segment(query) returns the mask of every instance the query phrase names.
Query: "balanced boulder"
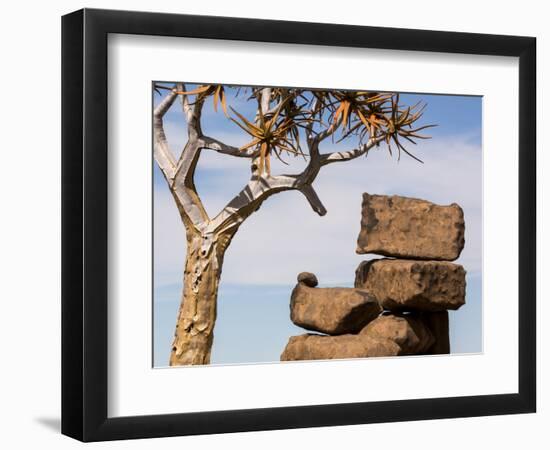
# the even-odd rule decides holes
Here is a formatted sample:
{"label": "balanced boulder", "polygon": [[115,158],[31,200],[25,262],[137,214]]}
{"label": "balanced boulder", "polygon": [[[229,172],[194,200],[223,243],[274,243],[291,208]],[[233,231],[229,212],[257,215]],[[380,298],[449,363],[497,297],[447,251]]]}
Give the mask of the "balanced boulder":
{"label": "balanced boulder", "polygon": [[429,201],[399,196],[372,195],[363,193],[361,228],[358,239],[357,253],[361,254],[372,253],[401,258],[441,260],[453,261],[458,258],[464,246],[465,227],[463,210],[456,204],[445,206],[437,205]]}
{"label": "balanced boulder", "polygon": [[311,360],[330,359],[363,358],[370,357],[395,356],[401,355],[402,350],[394,341],[387,339],[378,339],[367,336],[350,334],[335,336],[326,336],[310,334],[289,337],[289,341],[281,356],[281,361]]}
{"label": "balanced boulder", "polygon": [[356,271],[355,287],[366,291],[377,299],[383,308],[392,311],[432,311],[456,310],[465,303],[466,273],[461,265],[440,261],[429,261],[386,259],[379,259],[361,263]]}
{"label": "balanced boulder", "polygon": [[315,274],[314,274],[310,272],[301,272],[297,277],[298,284],[299,283],[303,283],[307,286],[312,287],[316,287],[318,284],[318,280]]}
{"label": "balanced boulder", "polygon": [[294,289],[291,296],[290,307],[291,319],[293,323],[305,329],[335,335],[349,333],[356,333],[381,313],[382,309],[377,300],[364,290],[351,288],[314,288],[307,286],[304,282],[299,282]]}
{"label": "balanced boulder", "polygon": [[366,326],[359,334],[375,339],[384,340],[391,340],[401,348],[401,354],[409,355],[425,353],[435,344],[434,335],[419,316],[412,314],[399,315],[389,314],[383,314]]}

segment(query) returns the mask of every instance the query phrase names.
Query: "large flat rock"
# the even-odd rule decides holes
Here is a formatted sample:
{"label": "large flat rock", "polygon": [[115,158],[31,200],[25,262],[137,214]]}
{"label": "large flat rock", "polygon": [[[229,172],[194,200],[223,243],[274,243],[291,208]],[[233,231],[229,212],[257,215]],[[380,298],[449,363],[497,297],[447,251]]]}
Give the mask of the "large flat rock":
{"label": "large flat rock", "polygon": [[360,333],[361,335],[379,340],[391,340],[400,347],[401,353],[406,355],[423,354],[433,347],[435,339],[431,331],[426,324],[418,314],[413,314],[397,315],[385,313],[367,325]]}
{"label": "large flat rock", "polygon": [[465,225],[463,212],[459,205],[453,204],[446,206],[437,205],[428,201],[399,196],[372,195],[363,193],[361,227],[358,239],[357,253],[361,254],[372,253],[393,257],[404,258],[438,260],[454,260],[458,258],[464,246]]}
{"label": "large flat rock", "polygon": [[291,337],[281,357],[281,361],[304,360],[335,359],[359,358],[426,354],[430,354],[435,342],[435,338],[420,314],[409,314],[397,315],[385,313],[372,321],[357,334],[347,334],[335,336],[308,334]]}
{"label": "large flat rock", "polygon": [[356,272],[355,287],[366,290],[375,297],[383,308],[392,311],[433,311],[455,310],[461,307],[465,302],[466,272],[461,265],[448,262],[386,259],[361,262]]}
{"label": "large flat rock", "polygon": [[289,341],[281,356],[281,361],[314,360],[321,360],[374,357],[391,356],[397,356],[401,354],[402,350],[394,341],[390,340],[377,339],[367,336],[351,334],[336,336],[327,336],[308,334],[292,336]]}
{"label": "large flat rock", "polygon": [[346,288],[323,288],[309,287],[303,282],[298,282],[292,293],[290,305],[291,319],[293,323],[305,329],[333,335],[358,332],[381,313],[382,309],[377,300],[362,289]]}

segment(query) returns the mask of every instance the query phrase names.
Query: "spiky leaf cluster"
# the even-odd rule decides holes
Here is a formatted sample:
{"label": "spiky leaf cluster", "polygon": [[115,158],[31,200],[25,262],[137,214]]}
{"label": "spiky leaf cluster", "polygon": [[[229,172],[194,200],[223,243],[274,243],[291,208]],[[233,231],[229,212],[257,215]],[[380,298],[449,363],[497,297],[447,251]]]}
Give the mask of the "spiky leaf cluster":
{"label": "spiky leaf cluster", "polygon": [[231,116],[227,110],[227,100],[223,85],[203,85],[193,90],[179,93],[183,95],[194,96],[204,101],[206,97],[213,97],[214,109],[221,104],[225,114],[252,139],[240,149],[244,150],[255,149],[259,160],[259,172],[270,174],[270,158],[272,154],[284,163],[283,154],[308,157],[302,148],[300,137],[301,131],[305,129],[316,136],[322,133],[339,142],[355,135],[361,143],[373,139],[377,144],[385,143],[391,156],[393,147],[398,149],[398,160],[403,152],[418,161],[423,162],[405,147],[405,141],[416,145],[416,140],[430,138],[418,132],[435,125],[416,126],[422,117],[426,105],[403,106],[399,102],[399,94],[393,93],[362,91],[271,88],[270,107],[269,111],[262,111],[260,100],[262,88],[237,89],[237,95],[244,95],[246,100],[258,102],[256,117],[247,117],[231,106]]}

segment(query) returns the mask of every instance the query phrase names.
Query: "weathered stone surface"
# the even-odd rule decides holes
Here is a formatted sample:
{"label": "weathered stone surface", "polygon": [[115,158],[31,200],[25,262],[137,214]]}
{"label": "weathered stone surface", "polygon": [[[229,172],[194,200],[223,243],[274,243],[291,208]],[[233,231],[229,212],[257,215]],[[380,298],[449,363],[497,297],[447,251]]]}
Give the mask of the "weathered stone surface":
{"label": "weathered stone surface", "polygon": [[434,345],[435,339],[430,330],[418,315],[412,314],[399,315],[389,314],[383,314],[366,326],[359,334],[379,340],[390,340],[396,343],[401,349],[401,354],[411,355],[425,353]]}
{"label": "weathered stone surface", "polygon": [[378,316],[382,310],[377,300],[370,295],[365,290],[350,288],[311,288],[302,283],[298,283],[292,293],[290,305],[291,319],[295,324],[306,329],[334,335],[359,332],[363,327]]}
{"label": "weathered stone surface", "polygon": [[307,286],[312,287],[316,287],[318,284],[318,280],[315,274],[314,274],[310,272],[302,272],[297,276],[297,281],[303,283]]}
{"label": "weathered stone surface", "polygon": [[348,334],[337,336],[325,336],[308,334],[291,337],[285,349],[281,355],[281,361],[309,360],[330,359],[363,358],[370,357],[395,356],[402,354],[401,348],[392,340],[376,339],[368,336]]}
{"label": "weathered stone surface", "polygon": [[442,206],[423,200],[398,196],[371,195],[364,192],[363,196],[361,228],[358,239],[357,254],[371,253],[402,258],[442,260],[454,260],[458,258],[464,246],[465,223],[462,209],[455,203],[448,206]]}
{"label": "weathered stone surface", "polygon": [[361,262],[356,272],[355,287],[365,289],[378,300],[383,308],[392,311],[441,311],[449,309],[456,310],[465,303],[466,272],[462,266],[450,262],[383,259]]}
{"label": "weathered stone surface", "polygon": [[311,334],[307,334],[291,337],[281,356],[281,361],[356,358],[449,353],[448,336],[448,316],[446,311],[433,313],[410,313],[400,314],[384,313],[364,327],[359,334],[347,334],[336,336],[327,336]]}
{"label": "weathered stone surface", "polygon": [[438,312],[421,313],[421,318],[430,330],[434,338],[434,343],[427,351],[428,354],[450,354],[449,321],[448,311],[442,311]]}

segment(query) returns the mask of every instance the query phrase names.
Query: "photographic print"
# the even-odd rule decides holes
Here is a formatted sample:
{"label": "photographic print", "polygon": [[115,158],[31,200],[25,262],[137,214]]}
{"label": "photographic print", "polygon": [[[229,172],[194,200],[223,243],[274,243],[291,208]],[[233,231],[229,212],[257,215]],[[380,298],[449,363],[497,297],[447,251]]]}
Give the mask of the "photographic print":
{"label": "photographic print", "polygon": [[[533,37],[227,17],[84,9],[62,17],[62,434],[84,441],[96,441],[533,413],[536,409],[536,43]],[[365,379],[385,380],[373,389],[365,388]]]}
{"label": "photographic print", "polygon": [[153,176],[153,366],[158,368],[190,365],[260,363],[358,358],[446,355],[482,352],[482,97],[425,93],[392,92],[366,87],[356,90],[213,84],[172,80],[152,82]]}

